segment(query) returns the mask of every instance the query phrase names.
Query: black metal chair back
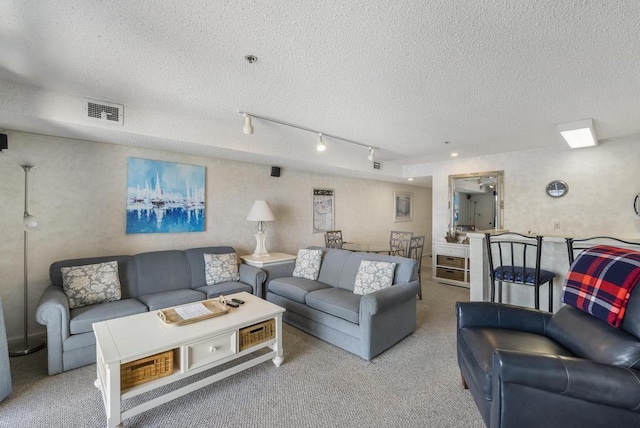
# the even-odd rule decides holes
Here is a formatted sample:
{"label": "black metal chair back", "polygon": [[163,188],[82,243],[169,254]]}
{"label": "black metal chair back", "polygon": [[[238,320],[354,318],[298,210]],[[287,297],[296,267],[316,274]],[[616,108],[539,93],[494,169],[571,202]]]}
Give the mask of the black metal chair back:
{"label": "black metal chair back", "polygon": [[597,245],[608,245],[624,247],[628,247],[636,250],[640,249],[640,243],[636,242],[631,242],[612,237],[602,236],[597,236],[595,237],[586,238],[582,239],[566,238],[565,239],[567,246],[569,262],[569,265],[573,264],[576,255],[577,255],[582,251]]}
{"label": "black metal chair back", "polygon": [[496,283],[497,285],[498,302],[502,302],[502,282],[526,285],[534,287],[534,308],[540,309],[539,287],[545,283],[549,284],[548,312],[553,312],[553,283],[554,273],[541,269],[542,243],[542,236],[533,237],[513,232],[504,232],[496,234],[486,233],[485,237],[489,264],[489,271],[491,282],[491,302],[496,301]]}
{"label": "black metal chair back", "polygon": [[333,230],[325,232],[325,247],[330,248],[336,248],[341,249],[343,245],[343,241],[342,234],[341,230]]}
{"label": "black metal chair back", "polygon": [[418,280],[420,285],[420,289],[418,295],[419,298],[422,299],[422,292],[420,276],[421,274],[421,266],[425,240],[425,236],[413,236],[410,240],[409,248],[408,253],[410,258],[416,260],[418,269]]}

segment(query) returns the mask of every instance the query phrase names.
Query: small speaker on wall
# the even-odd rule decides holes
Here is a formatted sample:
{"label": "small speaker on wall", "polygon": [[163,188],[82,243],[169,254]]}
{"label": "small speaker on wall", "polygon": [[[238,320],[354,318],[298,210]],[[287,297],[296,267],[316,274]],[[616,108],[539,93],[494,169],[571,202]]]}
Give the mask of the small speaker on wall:
{"label": "small speaker on wall", "polygon": [[271,169],[271,176],[274,177],[280,177],[281,172],[281,168],[276,166],[272,166]]}
{"label": "small speaker on wall", "polygon": [[5,134],[0,134],[0,151],[5,150],[3,149],[8,149],[8,142],[7,135]]}

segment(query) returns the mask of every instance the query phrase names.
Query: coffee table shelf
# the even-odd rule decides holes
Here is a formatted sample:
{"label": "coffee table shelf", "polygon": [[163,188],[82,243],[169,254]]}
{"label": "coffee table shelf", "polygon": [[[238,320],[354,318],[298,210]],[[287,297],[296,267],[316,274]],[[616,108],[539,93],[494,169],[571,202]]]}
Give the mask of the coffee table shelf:
{"label": "coffee table shelf", "polygon": [[[96,338],[97,362],[97,378],[94,384],[101,390],[106,411],[108,427],[121,426],[121,421],[271,359],[278,368],[283,361],[282,338],[282,315],[284,309],[247,293],[225,296],[229,299],[235,297],[247,302],[224,315],[182,326],[170,326],[163,323],[154,311],[92,324]],[[154,355],[172,349],[174,369],[171,374],[121,391],[120,370],[122,364]],[[247,360],[215,373],[126,410],[122,412],[121,401],[178,381],[253,353],[268,347],[270,352],[261,353]],[[239,352],[239,330],[271,319],[275,320],[275,337],[256,344]]]}

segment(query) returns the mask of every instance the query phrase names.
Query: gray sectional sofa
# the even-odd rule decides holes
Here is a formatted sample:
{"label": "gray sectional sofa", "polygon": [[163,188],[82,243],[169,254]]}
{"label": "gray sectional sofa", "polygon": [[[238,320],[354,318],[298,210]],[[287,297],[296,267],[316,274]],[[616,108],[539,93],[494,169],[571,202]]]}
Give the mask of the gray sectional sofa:
{"label": "gray sectional sofa", "polygon": [[[280,265],[278,271],[271,272],[266,287],[266,299],[286,309],[283,317],[284,321],[306,332],[368,360],[385,351],[416,330],[416,296],[419,290],[417,261],[409,258],[363,253],[319,247],[308,247],[323,250],[321,266],[317,280],[292,276],[296,264]],[[392,287],[362,295],[353,293],[356,276],[362,260],[382,261],[396,263]]]}
{"label": "gray sectional sofa", "polygon": [[[54,262],[50,267],[51,285],[44,290],[37,307],[36,320],[47,327],[48,367],[49,374],[54,374],[96,362],[95,338],[92,328],[92,323],[110,319],[197,301],[222,295],[244,291],[254,294],[260,293],[266,276],[262,270],[243,264],[239,265],[240,280],[223,282],[212,285],[206,285],[204,254],[219,254],[236,253],[232,247],[221,246],[189,249],[184,251],[175,250],[148,252],[135,255],[123,255],[77,259]],[[62,268],[114,261],[118,261],[118,275],[121,286],[121,299],[69,310],[69,302],[63,288]]]}

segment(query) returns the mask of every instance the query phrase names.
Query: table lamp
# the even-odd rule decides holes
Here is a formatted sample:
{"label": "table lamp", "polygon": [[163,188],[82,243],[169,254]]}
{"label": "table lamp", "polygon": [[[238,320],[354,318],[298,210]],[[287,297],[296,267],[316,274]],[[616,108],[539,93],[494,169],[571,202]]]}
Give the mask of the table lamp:
{"label": "table lamp", "polygon": [[274,221],[275,217],[268,202],[264,200],[255,200],[246,219],[248,221],[257,221],[258,223],[256,236],[256,248],[252,256],[261,258],[268,257],[269,255],[266,249],[265,242],[266,235],[265,234],[266,227],[265,222],[270,221]]}

